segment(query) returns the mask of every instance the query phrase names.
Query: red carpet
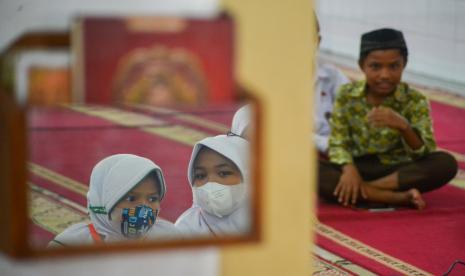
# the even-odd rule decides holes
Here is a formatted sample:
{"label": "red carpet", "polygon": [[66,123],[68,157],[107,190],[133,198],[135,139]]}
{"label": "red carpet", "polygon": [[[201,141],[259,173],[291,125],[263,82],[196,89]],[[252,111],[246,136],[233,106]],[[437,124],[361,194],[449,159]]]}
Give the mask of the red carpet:
{"label": "red carpet", "polygon": [[[395,257],[407,263],[437,275],[445,272],[453,261],[465,258],[465,241],[464,237],[465,221],[465,208],[463,204],[465,197],[465,190],[449,186],[447,186],[439,190],[425,195],[428,206],[424,211],[419,211],[404,209],[388,212],[381,212],[357,211],[323,203],[319,205],[319,216],[320,222],[342,232],[346,235],[361,242],[377,249],[388,255]],[[344,253],[338,250],[339,245],[326,239],[319,239],[317,244],[331,251],[338,252],[341,256],[353,261],[377,273],[384,274],[392,274],[387,270],[388,265],[381,262],[375,263],[371,260],[361,259],[356,246],[350,250],[343,248]]]}
{"label": "red carpet", "polygon": [[[454,107],[444,104],[432,101],[431,104],[433,121],[434,131],[437,143],[440,147],[465,155],[465,124],[463,121],[465,117],[465,109]],[[465,169],[465,162],[460,162],[458,166],[462,169]]]}

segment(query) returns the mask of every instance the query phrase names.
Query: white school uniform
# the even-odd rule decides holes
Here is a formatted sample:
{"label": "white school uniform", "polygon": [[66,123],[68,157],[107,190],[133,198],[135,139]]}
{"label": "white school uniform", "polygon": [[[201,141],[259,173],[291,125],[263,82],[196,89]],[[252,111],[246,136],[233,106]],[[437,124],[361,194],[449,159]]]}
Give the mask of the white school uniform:
{"label": "white school uniform", "polygon": [[325,153],[328,149],[328,141],[330,133],[330,126],[329,121],[333,108],[333,104],[335,100],[337,92],[340,86],[350,82],[350,80],[338,69],[333,65],[321,62],[318,62],[315,90],[315,112],[314,116],[315,120],[315,124],[314,141],[318,151]]}

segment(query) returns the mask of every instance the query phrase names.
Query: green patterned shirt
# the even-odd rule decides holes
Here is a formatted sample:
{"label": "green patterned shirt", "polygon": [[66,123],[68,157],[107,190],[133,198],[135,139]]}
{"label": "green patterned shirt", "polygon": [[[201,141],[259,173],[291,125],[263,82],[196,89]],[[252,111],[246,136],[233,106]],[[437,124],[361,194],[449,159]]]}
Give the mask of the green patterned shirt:
{"label": "green patterned shirt", "polygon": [[371,127],[368,122],[367,114],[374,107],[367,100],[365,88],[366,81],[360,81],[344,85],[339,90],[336,99],[331,119],[331,133],[329,141],[329,153],[330,161],[337,164],[353,163],[353,158],[376,153],[382,164],[395,164],[409,161],[435,150],[436,146],[433,133],[428,99],[421,94],[404,83],[400,83],[394,93],[385,99],[381,106],[389,107],[404,117],[420,137],[424,143],[422,147],[416,150],[411,149],[403,139],[399,131],[388,127]]}

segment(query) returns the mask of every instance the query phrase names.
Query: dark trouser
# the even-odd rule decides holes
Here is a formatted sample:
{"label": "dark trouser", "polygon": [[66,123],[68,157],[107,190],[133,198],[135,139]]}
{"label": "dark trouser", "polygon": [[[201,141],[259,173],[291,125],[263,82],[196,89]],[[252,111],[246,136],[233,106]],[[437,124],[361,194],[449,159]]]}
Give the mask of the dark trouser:
{"label": "dark trouser", "polygon": [[[405,191],[415,187],[422,193],[434,190],[439,188],[446,184],[456,175],[458,168],[457,162],[453,156],[445,152],[438,151],[429,154],[413,161],[394,165],[382,165],[376,155],[369,155],[354,159],[354,163],[364,181],[372,181],[396,172],[398,172],[398,182],[399,186],[398,191]],[[333,193],[339,181],[342,171],[342,166],[337,165],[325,160],[319,160],[319,168],[318,183],[319,195],[324,198],[332,201],[336,199]]]}

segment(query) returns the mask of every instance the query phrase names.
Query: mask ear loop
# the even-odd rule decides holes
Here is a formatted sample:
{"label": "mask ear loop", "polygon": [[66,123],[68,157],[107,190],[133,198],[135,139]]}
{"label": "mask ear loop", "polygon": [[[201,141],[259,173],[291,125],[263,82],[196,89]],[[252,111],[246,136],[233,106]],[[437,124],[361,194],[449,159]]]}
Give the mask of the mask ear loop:
{"label": "mask ear loop", "polygon": [[154,220],[153,224],[154,226],[156,222],[159,214],[159,210],[161,209],[157,208],[154,213]]}
{"label": "mask ear loop", "polygon": [[231,137],[239,137],[243,139],[246,139],[240,135],[235,133],[230,130],[226,133],[226,136]]}

